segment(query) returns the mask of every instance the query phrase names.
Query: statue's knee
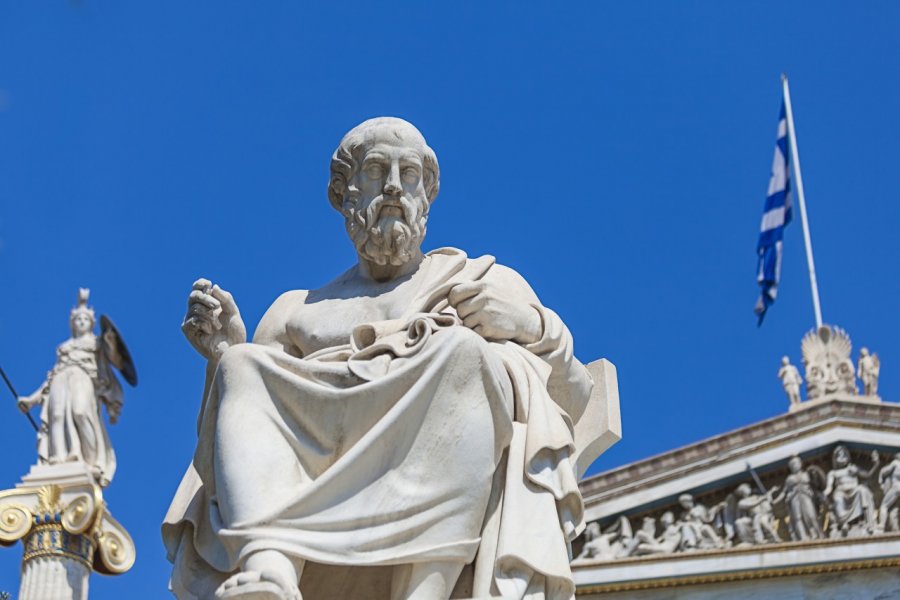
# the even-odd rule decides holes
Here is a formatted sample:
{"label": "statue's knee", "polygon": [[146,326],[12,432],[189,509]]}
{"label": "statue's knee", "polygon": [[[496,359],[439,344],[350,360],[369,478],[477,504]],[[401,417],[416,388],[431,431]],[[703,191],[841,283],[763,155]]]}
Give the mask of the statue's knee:
{"label": "statue's knee", "polygon": [[448,329],[443,332],[447,340],[453,343],[462,350],[466,352],[481,352],[487,349],[489,343],[477,333],[468,327],[462,326],[456,326]]}
{"label": "statue's knee", "polygon": [[72,413],[72,417],[75,422],[80,423],[87,421],[91,418],[91,413],[83,407],[73,407]]}
{"label": "statue's knee", "polygon": [[251,343],[243,343],[231,346],[225,350],[220,359],[218,365],[219,374],[227,378],[235,373],[245,373],[251,365],[255,364],[257,355],[261,349],[260,347]]}
{"label": "statue's knee", "polygon": [[65,417],[65,406],[60,402],[52,402],[48,407],[48,416],[52,421],[57,422]]}

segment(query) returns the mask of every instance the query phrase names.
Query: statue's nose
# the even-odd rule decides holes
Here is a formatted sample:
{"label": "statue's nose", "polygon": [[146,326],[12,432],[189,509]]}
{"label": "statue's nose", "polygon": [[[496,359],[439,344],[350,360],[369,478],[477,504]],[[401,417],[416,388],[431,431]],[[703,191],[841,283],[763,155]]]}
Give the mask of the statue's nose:
{"label": "statue's nose", "polygon": [[392,165],[384,185],[383,192],[388,195],[400,195],[402,188],[400,184],[399,169],[399,165]]}

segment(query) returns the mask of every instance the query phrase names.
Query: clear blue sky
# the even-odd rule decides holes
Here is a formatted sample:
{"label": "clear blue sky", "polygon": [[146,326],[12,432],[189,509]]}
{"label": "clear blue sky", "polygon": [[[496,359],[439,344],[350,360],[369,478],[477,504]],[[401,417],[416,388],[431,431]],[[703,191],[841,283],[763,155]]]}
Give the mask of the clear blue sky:
{"label": "clear blue sky", "polygon": [[[285,289],[317,287],[353,263],[353,250],[325,195],[330,154],[345,131],[367,117],[390,114],[409,119],[423,131],[442,163],[442,190],[432,212],[426,247],[459,246],[473,255],[489,253],[521,272],[570,326],[582,361],[606,356],[618,365],[625,439],[594,464],[594,473],[781,413],[788,405],[775,374],[782,353],[799,362],[799,339],[813,323],[800,223],[788,228],[782,292],[761,330],[755,326],[755,246],[775,140],[782,70],[790,76],[825,318],[882,356],[882,396],[900,400],[900,345],[897,333],[900,118],[900,3],[889,2],[736,2],[432,3],[294,3],[73,1],[0,2],[0,362],[23,393],[36,387],[53,362],[55,345],[68,336],[67,319],[79,286],[90,286],[94,306],[117,322],[137,361],[141,385],[127,392],[122,421],[110,431],[121,465],[106,500],[139,546],[137,566],[121,578],[93,577],[92,599],[163,599],[169,570],[158,531],[169,500],[192,454],[204,367],[178,330],[191,282],[203,274],[233,292],[251,331],[270,302]],[[0,487],[12,487],[33,461],[33,432],[8,397],[1,406]],[[0,590],[17,591],[20,549],[0,549]]]}

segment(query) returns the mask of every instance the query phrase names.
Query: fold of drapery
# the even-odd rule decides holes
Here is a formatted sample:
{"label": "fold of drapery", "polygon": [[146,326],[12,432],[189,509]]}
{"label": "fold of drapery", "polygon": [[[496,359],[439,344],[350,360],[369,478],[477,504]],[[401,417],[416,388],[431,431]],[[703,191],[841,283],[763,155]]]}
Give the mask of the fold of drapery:
{"label": "fold of drapery", "polygon": [[[274,349],[247,346],[222,361],[204,408],[198,449],[167,516],[163,531],[170,559],[176,562],[172,582],[179,598],[200,597],[198,589],[212,589],[234,569],[242,556],[261,548],[273,548],[314,562],[352,566],[397,564],[442,559],[472,560],[477,549],[474,589],[511,596],[568,600],[574,594],[568,562],[568,544],[583,527],[583,510],[574,471],[571,419],[549,392],[554,376],[553,362],[536,355],[559,351],[560,330],[569,335],[553,312],[536,305],[544,322],[545,338],[527,348],[511,342],[487,342],[462,326],[446,298],[452,286],[488,276],[494,265],[492,256],[470,260],[460,251],[447,249],[430,253],[431,264],[420,293],[403,318],[357,326],[347,344],[298,359]],[[223,439],[216,429],[221,388],[232,386],[233,396],[249,391],[242,378],[253,380],[261,373],[256,390],[281,399],[263,411],[269,422],[296,442],[299,432],[311,430],[309,398],[318,399],[335,413],[311,411],[325,420],[318,425],[342,431],[340,449],[316,438],[314,456],[298,460],[302,474],[295,491],[284,498],[270,495],[266,511],[236,509],[252,518],[223,517],[216,491],[215,449],[203,439]],[[472,470],[473,457],[481,457],[475,478],[447,470],[449,457],[430,455],[416,446],[431,435],[431,443],[468,434],[466,450],[449,458]],[[387,470],[417,474],[407,479],[389,480],[373,478],[368,462],[405,443],[407,452]],[[406,513],[345,519],[340,515],[388,505],[387,491],[393,501],[410,495]],[[435,486],[424,499],[415,489],[460,476],[466,486]],[[429,411],[462,417],[451,423],[429,420]],[[354,414],[353,435],[345,435],[346,413]],[[474,357],[473,364],[455,365],[463,357]],[[403,462],[418,451],[423,461]],[[571,361],[571,349],[566,347],[563,358]],[[346,539],[332,548],[327,540]],[[409,441],[411,430],[423,435]],[[392,390],[383,398],[378,387]]]}

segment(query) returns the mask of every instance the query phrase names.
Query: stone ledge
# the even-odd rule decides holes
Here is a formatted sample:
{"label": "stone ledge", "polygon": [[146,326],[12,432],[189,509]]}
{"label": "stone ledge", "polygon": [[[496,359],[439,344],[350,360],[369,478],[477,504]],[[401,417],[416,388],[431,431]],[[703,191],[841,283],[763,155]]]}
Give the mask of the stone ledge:
{"label": "stone ledge", "polygon": [[574,579],[580,595],[656,588],[814,573],[821,573],[891,566],[900,566],[900,534],[885,534],[866,538],[809,541],[696,552],[602,562],[572,564]]}

